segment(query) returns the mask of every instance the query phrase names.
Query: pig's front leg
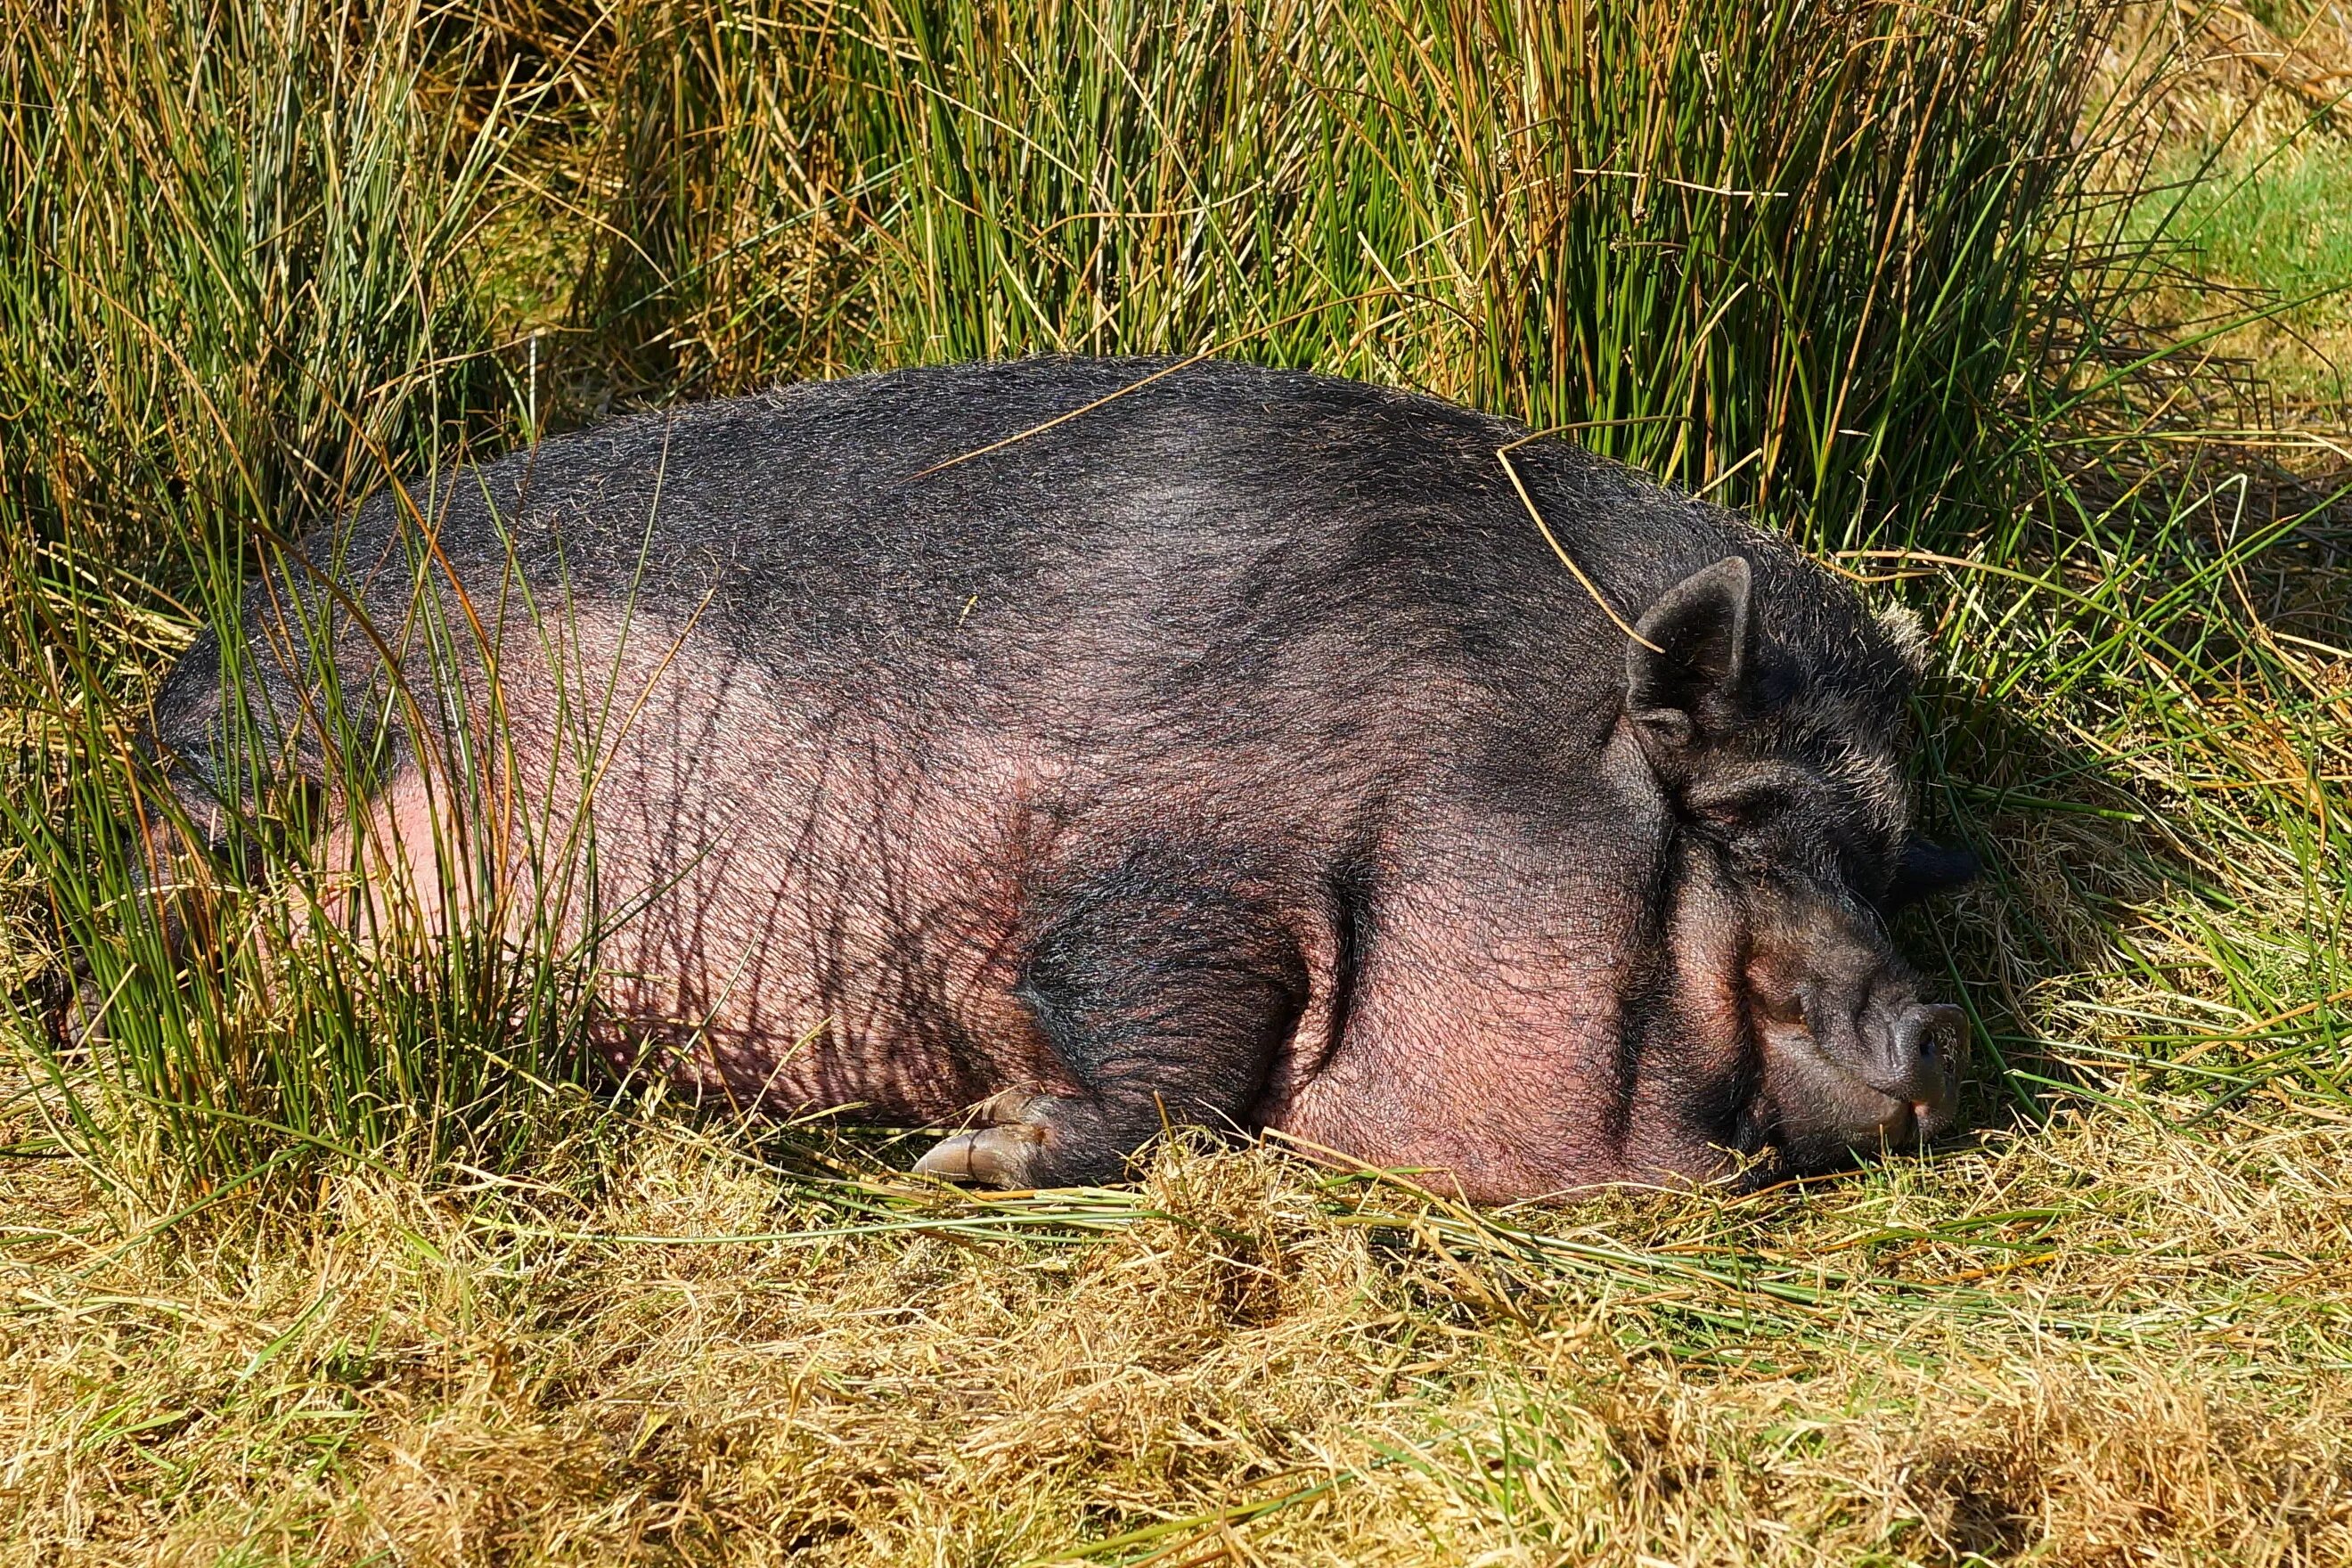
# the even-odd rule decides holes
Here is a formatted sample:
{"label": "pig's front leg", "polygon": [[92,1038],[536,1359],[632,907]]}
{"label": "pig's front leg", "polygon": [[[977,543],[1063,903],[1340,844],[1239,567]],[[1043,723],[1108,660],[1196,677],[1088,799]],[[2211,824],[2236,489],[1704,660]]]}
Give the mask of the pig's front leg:
{"label": "pig's front leg", "polygon": [[1084,883],[1050,901],[1015,989],[1077,1092],[1015,1087],[994,1095],[979,1111],[991,1125],[949,1137],[921,1157],[917,1171],[1013,1189],[1119,1180],[1132,1153],[1168,1126],[1200,1126],[1223,1134],[1239,1131],[1263,1095],[1271,1064],[1295,1027],[1308,992],[1308,971],[1298,940],[1276,910],[1191,865],[1175,868],[1133,861],[1118,871]]}

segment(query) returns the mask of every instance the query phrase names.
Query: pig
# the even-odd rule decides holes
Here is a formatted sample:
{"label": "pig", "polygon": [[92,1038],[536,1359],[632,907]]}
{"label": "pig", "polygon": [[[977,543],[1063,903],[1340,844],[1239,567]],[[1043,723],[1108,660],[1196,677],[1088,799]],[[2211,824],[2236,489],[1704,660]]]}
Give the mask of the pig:
{"label": "pig", "polygon": [[[1822,1170],[1939,1135],[1954,1122],[1964,1026],[1890,945],[1887,917],[1970,869],[1909,830],[1905,723],[1920,638],[1778,537],[1561,440],[1431,397],[1234,362],[1038,358],[868,374],[629,417],[380,495],[312,533],[289,568],[252,583],[231,652],[207,632],[161,687],[152,732],[200,857],[223,854],[252,814],[223,714],[247,701],[277,773],[325,786],[364,774],[317,849],[368,889],[403,888],[430,921],[482,903],[489,889],[436,842],[496,837],[509,905],[551,896],[553,846],[593,844],[596,1047],[707,1099],[776,1113],[835,1110],[942,1133],[915,1170],[1002,1188],[1107,1183],[1168,1128],[1279,1134],[1325,1157],[1407,1170],[1473,1202]],[[449,760],[462,747],[494,776],[499,810],[465,808]]]}

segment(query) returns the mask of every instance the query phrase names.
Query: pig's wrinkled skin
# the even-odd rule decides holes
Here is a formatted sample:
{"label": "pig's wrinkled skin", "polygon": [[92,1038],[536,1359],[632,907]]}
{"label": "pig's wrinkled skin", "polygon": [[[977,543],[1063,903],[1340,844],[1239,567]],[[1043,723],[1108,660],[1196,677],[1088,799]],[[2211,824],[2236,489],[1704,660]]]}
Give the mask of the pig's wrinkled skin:
{"label": "pig's wrinkled skin", "polygon": [[[1553,554],[1496,455],[1520,429],[1431,399],[1234,363],[1194,363],[1059,425],[980,452],[1164,369],[1164,362],[1035,360],[821,383],[620,422],[410,489],[439,553],[383,495],[309,544],[313,578],[252,589],[246,609],[284,769],[321,772],[310,645],[279,618],[296,598],[363,605],[419,704],[399,705],[362,839],[321,847],[436,909],[481,893],[441,876],[427,846],[452,795],[403,715],[461,713],[496,771],[516,879],[541,878],[566,834],[593,833],[604,1045],[618,1056],[663,1049],[692,1086],[781,1110],[849,1106],[890,1122],[962,1125],[919,1168],[1004,1186],[1105,1181],[1167,1124],[1275,1130],[1490,1201],[1618,1181],[1704,1181],[1769,1145],[1780,1169],[1815,1169],[1949,1125],[1959,1015],[1927,1004],[1884,935],[1884,912],[1965,868],[1908,836],[1900,745],[1910,650],[1839,582],[1751,526],[1554,439],[1516,446],[1511,458],[1549,528],[1658,653],[1626,637]],[[155,736],[196,822],[222,823],[219,651],[207,636],[159,697]],[[382,655],[341,609],[331,647],[349,691],[381,689]],[[434,675],[417,605],[451,627],[464,678]]]}

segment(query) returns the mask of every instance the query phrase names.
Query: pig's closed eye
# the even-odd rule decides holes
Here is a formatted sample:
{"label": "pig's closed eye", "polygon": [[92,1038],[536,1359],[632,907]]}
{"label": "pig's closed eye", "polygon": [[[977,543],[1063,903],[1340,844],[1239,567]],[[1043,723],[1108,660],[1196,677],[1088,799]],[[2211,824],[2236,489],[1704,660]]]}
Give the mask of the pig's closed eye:
{"label": "pig's closed eye", "polygon": [[1696,786],[1685,795],[1684,806],[1692,819],[1729,832],[1758,827],[1782,813],[1802,797],[1799,780],[1787,770],[1775,770],[1760,774],[1751,774],[1738,780]]}
{"label": "pig's closed eye", "polygon": [[1768,819],[1780,805],[1780,798],[1775,794],[1759,792],[1691,799],[1689,803],[1690,813],[1694,818],[1709,826],[1732,830],[1752,827]]}
{"label": "pig's closed eye", "polygon": [[1752,994],[1757,1010],[1770,1022],[1787,1027],[1803,1027],[1808,1023],[1807,1000],[1801,986],[1797,992],[1785,993],[1766,989],[1755,990]]}

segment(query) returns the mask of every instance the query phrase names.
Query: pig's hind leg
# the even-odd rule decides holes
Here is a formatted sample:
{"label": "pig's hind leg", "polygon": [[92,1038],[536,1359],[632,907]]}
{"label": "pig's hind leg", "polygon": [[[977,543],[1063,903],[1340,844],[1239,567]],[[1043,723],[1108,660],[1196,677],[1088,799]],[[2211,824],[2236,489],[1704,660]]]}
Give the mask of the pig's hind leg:
{"label": "pig's hind leg", "polygon": [[1225,886],[1172,883],[1132,867],[1087,884],[1059,901],[1030,951],[1016,992],[1078,1093],[1005,1090],[982,1109],[996,1124],[948,1138],[923,1156],[917,1170],[993,1186],[1027,1187],[1095,1184],[1122,1178],[1129,1156],[1166,1128],[1199,1125],[1223,1135],[1240,1131],[1262,1099],[1272,1063],[1294,1028],[1308,994],[1308,973],[1300,944],[1276,911]]}

